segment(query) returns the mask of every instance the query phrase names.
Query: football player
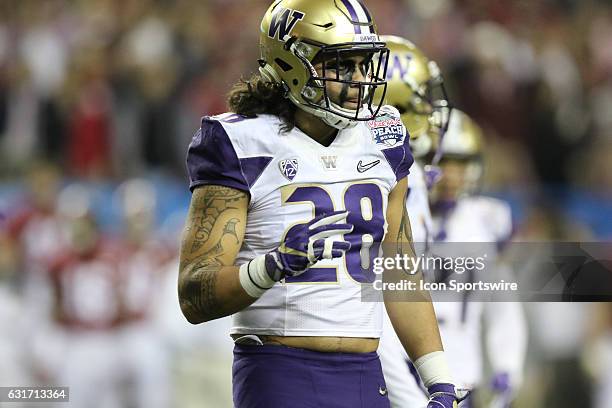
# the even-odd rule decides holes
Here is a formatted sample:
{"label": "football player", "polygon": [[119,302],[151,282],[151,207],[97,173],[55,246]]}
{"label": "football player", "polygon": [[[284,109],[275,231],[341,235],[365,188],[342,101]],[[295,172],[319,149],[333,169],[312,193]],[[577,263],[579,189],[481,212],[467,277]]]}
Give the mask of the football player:
{"label": "football player", "polygon": [[[512,233],[512,221],[510,207],[502,201],[478,194],[483,172],[483,140],[481,128],[463,112],[454,108],[451,114],[448,130],[441,141],[442,157],[440,164],[442,175],[440,182],[434,185],[430,195],[434,242],[479,243],[464,247],[467,252],[486,248],[489,261],[497,262],[496,248],[503,248],[503,244],[508,242]],[[487,382],[483,374],[483,360],[486,356],[494,375],[488,382],[494,395],[491,407],[508,407],[521,383],[527,338],[525,319],[520,304],[509,302],[480,302],[464,298],[462,302],[435,302],[434,305],[451,370],[459,388],[476,389]],[[473,402],[468,399],[463,406],[470,406]],[[420,405],[424,405],[425,396],[421,395]],[[504,270],[503,266],[499,263],[497,270]],[[481,342],[481,332],[486,334]],[[410,385],[416,386],[418,380]],[[480,278],[476,274],[472,279]],[[419,402],[411,402],[418,406]]]}
{"label": "football player", "polygon": [[[382,303],[362,300],[362,292],[374,279],[370,266],[379,253],[382,240],[399,242],[399,249],[412,253],[409,223],[405,210],[406,178],[412,159],[405,130],[397,110],[374,99],[376,88],[384,88],[388,48],[379,40],[371,14],[359,0],[277,0],[270,6],[261,23],[259,75],[233,89],[229,101],[233,113],[204,118],[189,147],[187,161],[192,197],[181,249],[179,296],[183,314],[194,324],[233,314],[232,336],[235,340],[233,375],[234,404],[239,408],[281,406],[388,407],[389,401],[376,349],[382,328]],[[430,407],[455,407],[455,393],[442,349],[433,308],[427,294],[421,292],[421,302],[384,302],[390,319],[430,392]]]}
{"label": "football player", "polygon": [[[408,40],[397,36],[381,36],[381,40],[385,42],[390,51],[387,73],[387,90],[385,96],[385,102],[394,106],[400,112],[400,116],[410,135],[410,146],[416,160],[410,169],[408,180],[409,189],[406,202],[407,211],[412,229],[414,243],[418,253],[424,253],[431,238],[432,224],[428,195],[428,185],[423,168],[429,153],[437,151],[436,147],[447,126],[450,112],[450,107],[439,68],[435,62],[428,59],[421,50]],[[424,406],[422,389],[415,387],[409,363],[409,359],[386,314],[383,321],[383,333],[378,351],[380,356],[391,403],[393,407]],[[417,404],[411,405],[414,400]]]}
{"label": "football player", "polygon": [[451,108],[446,92],[443,79],[437,64],[427,58],[421,50],[408,40],[397,36],[381,36],[381,40],[385,42],[390,51],[387,73],[387,90],[385,94],[385,103],[393,106],[400,112],[400,117],[410,136],[410,146],[415,159],[408,178],[409,190],[406,203],[415,244],[424,246],[431,238],[431,216],[428,195],[430,182],[424,169],[431,173],[433,167],[430,162],[437,162],[438,157],[432,157],[431,152],[438,152],[437,146],[447,127]]}

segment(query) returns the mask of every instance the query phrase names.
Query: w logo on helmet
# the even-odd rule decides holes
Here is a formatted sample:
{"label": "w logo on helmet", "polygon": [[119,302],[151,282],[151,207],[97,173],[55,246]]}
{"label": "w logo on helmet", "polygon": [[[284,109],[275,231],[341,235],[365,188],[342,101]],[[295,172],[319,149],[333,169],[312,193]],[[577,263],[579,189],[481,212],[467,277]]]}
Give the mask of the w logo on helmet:
{"label": "w logo on helmet", "polygon": [[268,33],[269,37],[277,39],[281,41],[285,41],[287,36],[290,34],[298,21],[304,18],[305,14],[299,11],[290,9],[278,8],[278,10],[273,14]]}
{"label": "w logo on helmet", "polygon": [[387,80],[390,80],[397,76],[399,79],[404,80],[409,71],[410,64],[414,57],[412,54],[406,53],[408,54],[396,54],[389,58],[387,73]]}

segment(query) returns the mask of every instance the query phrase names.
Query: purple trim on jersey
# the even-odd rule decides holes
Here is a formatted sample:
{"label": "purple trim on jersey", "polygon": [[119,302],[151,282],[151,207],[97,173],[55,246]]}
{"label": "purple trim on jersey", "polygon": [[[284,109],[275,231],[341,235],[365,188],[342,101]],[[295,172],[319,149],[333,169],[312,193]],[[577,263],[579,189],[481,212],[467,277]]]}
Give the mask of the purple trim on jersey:
{"label": "purple trim on jersey", "polygon": [[250,188],[252,187],[272,160],[274,157],[266,156],[259,156],[255,157],[244,158],[240,159],[240,165],[244,176]]}
{"label": "purple trim on jersey", "polygon": [[274,345],[253,346],[235,345],[232,371],[233,379],[233,405],[238,408],[266,408],[275,407],[314,408],[323,407],[346,408],[364,407],[373,408],[389,408],[390,406],[379,358],[376,352],[368,353],[326,353]]}
{"label": "purple trim on jersey", "polygon": [[195,187],[202,185],[220,185],[244,191],[249,193],[249,185],[242,171],[239,159],[225,130],[220,122],[204,117],[202,121],[201,129],[195,134],[189,146],[186,163],[190,181],[189,190],[193,191]]}
{"label": "purple trim on jersey", "polygon": [[409,138],[406,134],[404,142],[401,146],[397,146],[392,148],[382,150],[396,177],[396,181],[398,181],[405,177],[409,174],[409,169],[414,161],[408,142]]}
{"label": "purple trim on jersey", "polygon": [[342,2],[349,12],[351,16],[352,20],[354,26],[355,34],[361,34],[361,28],[359,24],[355,24],[355,22],[359,23],[359,20],[356,12],[353,6],[350,2],[349,0],[342,0]]}

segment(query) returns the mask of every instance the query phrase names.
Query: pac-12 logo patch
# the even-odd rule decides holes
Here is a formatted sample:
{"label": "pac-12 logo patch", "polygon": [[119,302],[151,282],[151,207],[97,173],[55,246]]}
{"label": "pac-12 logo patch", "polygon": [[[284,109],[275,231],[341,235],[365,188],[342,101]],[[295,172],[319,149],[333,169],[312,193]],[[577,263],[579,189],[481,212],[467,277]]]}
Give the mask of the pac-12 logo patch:
{"label": "pac-12 logo patch", "polygon": [[368,121],[367,124],[374,138],[375,143],[391,147],[395,146],[398,142],[402,141],[405,134],[405,130],[403,125],[401,119],[388,115],[382,115],[372,120]]}
{"label": "pac-12 logo patch", "polygon": [[298,158],[292,158],[290,159],[286,159],[279,161],[279,167],[280,171],[283,175],[285,177],[290,181],[292,181],[296,175],[298,170]]}

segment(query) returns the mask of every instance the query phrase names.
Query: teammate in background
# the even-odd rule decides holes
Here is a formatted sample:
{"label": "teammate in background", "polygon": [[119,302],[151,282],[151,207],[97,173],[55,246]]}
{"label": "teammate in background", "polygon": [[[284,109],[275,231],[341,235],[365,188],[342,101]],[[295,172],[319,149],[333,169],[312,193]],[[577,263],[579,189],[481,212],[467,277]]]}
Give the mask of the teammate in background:
{"label": "teammate in background", "polygon": [[[467,298],[462,302],[434,302],[445,349],[447,352],[452,373],[459,387],[473,389],[490,386],[494,394],[490,407],[508,407],[521,384],[527,339],[526,323],[520,303],[502,302],[477,302]],[[464,113],[456,109],[452,112],[448,130],[441,143],[442,157],[440,164],[442,179],[433,187],[430,198],[434,229],[434,242],[478,243],[478,248],[485,246],[489,261],[498,259],[501,254],[495,254],[495,248],[503,249],[503,245],[510,240],[512,233],[512,218],[509,206],[500,200],[479,195],[483,172],[483,137],[481,128]],[[490,379],[484,379],[483,368],[485,357],[490,365],[494,376]],[[482,324],[484,326],[485,340],[481,341]],[[474,271],[473,279],[479,280],[479,276]],[[510,282],[512,272],[505,269],[511,275],[505,280]],[[504,267],[500,264],[497,269],[504,271]],[[474,402],[468,399],[466,406]]]}
{"label": "teammate in background", "polygon": [[[431,239],[432,221],[429,205],[428,186],[423,169],[427,155],[435,150],[441,135],[446,129],[450,109],[439,68],[435,62],[430,60],[411,42],[403,38],[395,36],[381,36],[381,40],[385,42],[390,51],[387,73],[387,90],[384,101],[398,109],[402,121],[410,134],[410,145],[415,158],[408,177],[409,190],[406,201],[407,212],[410,220],[417,255],[426,252],[428,243]],[[423,390],[413,385],[413,376],[407,363],[409,359],[386,313],[383,322],[383,333],[378,351],[381,359],[383,371],[389,392],[389,398],[393,407],[408,407],[412,401],[417,401],[417,406],[425,406]]]}
{"label": "teammate in background", "polygon": [[410,136],[410,147],[415,159],[408,178],[409,190],[406,203],[415,245],[424,247],[427,242],[431,240],[431,215],[429,207],[428,188],[429,183],[423,170],[430,168],[431,152],[436,152],[440,140],[446,130],[451,109],[440,71],[436,63],[430,60],[409,40],[395,36],[381,36],[381,40],[385,42],[390,51],[387,73],[387,89],[384,102],[393,106],[400,112],[400,117]]}
{"label": "teammate in background", "polygon": [[[281,406],[389,407],[385,385],[376,351],[382,328],[382,302],[362,302],[362,288],[373,280],[369,261],[378,255],[381,241],[398,242],[410,254],[411,234],[405,208],[406,178],[412,159],[406,135],[397,111],[374,100],[375,89],[384,87],[388,48],[379,40],[369,11],[357,0],[282,0],[273,2],[261,23],[261,46],[260,75],[238,85],[229,96],[232,113],[204,119],[189,148],[187,162],[193,194],[182,245],[179,287],[180,306],[188,320],[195,324],[233,314],[235,347],[233,372],[234,402],[238,408]],[[384,302],[391,321],[431,393],[429,407],[456,407],[455,393],[443,354],[433,308],[425,293],[422,302]]]}

